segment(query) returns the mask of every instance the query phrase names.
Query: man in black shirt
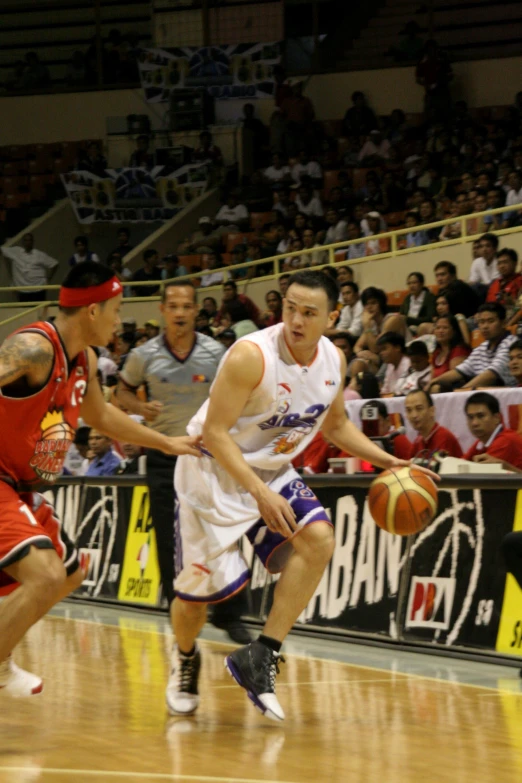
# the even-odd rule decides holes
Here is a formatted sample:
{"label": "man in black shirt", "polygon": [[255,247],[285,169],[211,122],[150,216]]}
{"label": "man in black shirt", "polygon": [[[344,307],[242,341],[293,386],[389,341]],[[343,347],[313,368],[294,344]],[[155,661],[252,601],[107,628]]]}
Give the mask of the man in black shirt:
{"label": "man in black shirt", "polygon": [[457,278],[457,269],[455,265],[448,261],[441,261],[435,267],[435,275],[436,281],[439,287],[439,294],[446,297],[452,315],[462,314],[467,318],[474,316],[478,310],[479,304],[478,298],[472,288],[467,284]]}
{"label": "man in black shirt", "polygon": [[[135,272],[132,278],[133,282],[157,281],[161,281],[161,271],[158,267],[159,256],[156,250],[151,248],[143,252],[144,266]],[[139,286],[132,289],[134,296],[155,296],[159,291],[159,285],[157,286]]]}

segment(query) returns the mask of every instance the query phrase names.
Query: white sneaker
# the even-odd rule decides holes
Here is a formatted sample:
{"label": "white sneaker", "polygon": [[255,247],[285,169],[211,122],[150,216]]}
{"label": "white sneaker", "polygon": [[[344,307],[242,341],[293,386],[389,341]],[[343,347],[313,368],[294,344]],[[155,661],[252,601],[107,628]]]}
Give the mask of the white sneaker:
{"label": "white sneaker", "polygon": [[194,713],[199,704],[198,684],[201,661],[201,656],[198,646],[192,656],[184,656],[176,646],[172,654],[172,667],[166,691],[166,702],[170,715],[188,715]]}
{"label": "white sneaker", "polygon": [[0,689],[14,697],[23,697],[40,694],[43,689],[43,683],[42,679],[35,675],[22,669],[16,665],[11,655],[0,664]]}

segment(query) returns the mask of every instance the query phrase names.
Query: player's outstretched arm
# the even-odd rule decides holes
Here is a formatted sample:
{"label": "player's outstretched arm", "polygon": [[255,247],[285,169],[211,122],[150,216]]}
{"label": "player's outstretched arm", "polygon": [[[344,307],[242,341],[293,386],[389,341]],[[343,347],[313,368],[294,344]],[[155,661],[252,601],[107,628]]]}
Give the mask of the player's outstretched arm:
{"label": "player's outstretched arm", "polygon": [[25,376],[30,386],[39,386],[44,384],[48,378],[51,370],[54,358],[54,350],[50,341],[45,337],[36,333],[27,332],[9,336],[0,347],[0,387],[6,386]]}
{"label": "player's outstretched arm", "polygon": [[288,537],[295,529],[295,515],[287,501],[268,487],[255,473],[245,461],[240,449],[231,437],[229,433],[240,417],[251,394],[262,380],[264,369],[264,362],[260,349],[252,342],[242,341],[231,349],[223,366],[216,379],[211,391],[205,423],[203,429],[203,446],[208,449],[219,464],[231,475],[234,480],[255,498],[261,516],[269,528]]}
{"label": "player's outstretched arm", "polygon": [[96,377],[96,359],[93,351],[89,348],[89,382],[86,394],[82,403],[81,414],[87,425],[114,439],[135,444],[162,451],[168,454],[201,456],[198,446],[199,442],[198,438],[186,436],[176,437],[168,437],[137,423],[125,413],[105,401]]}

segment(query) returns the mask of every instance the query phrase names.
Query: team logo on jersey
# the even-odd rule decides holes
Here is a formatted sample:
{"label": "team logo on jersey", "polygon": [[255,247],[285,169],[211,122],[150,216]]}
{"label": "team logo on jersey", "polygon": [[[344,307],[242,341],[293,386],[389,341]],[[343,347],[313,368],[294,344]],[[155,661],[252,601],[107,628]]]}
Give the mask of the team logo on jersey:
{"label": "team logo on jersey", "polygon": [[278,386],[278,396],[282,396],[286,394],[291,394],[291,387],[286,383],[279,383]]}
{"label": "team logo on jersey", "polygon": [[202,374],[194,374],[192,377],[192,382],[195,383],[208,383],[210,379],[206,376]]}
{"label": "team logo on jersey", "polygon": [[275,439],[273,443],[272,454],[290,454],[295,451],[301,442],[306,436],[310,432],[309,428],[293,429],[290,433],[281,435]]}
{"label": "team logo on jersey", "polygon": [[37,441],[34,454],[30,461],[30,465],[38,476],[46,482],[54,482],[61,475],[65,458],[75,436],[75,431],[64,419],[62,411],[55,410],[47,413],[40,424],[41,430],[41,438]]}
{"label": "team logo on jersey", "polygon": [[259,424],[261,430],[286,428],[291,432],[284,432],[276,436],[272,443],[271,454],[290,454],[296,451],[302,440],[310,434],[317,423],[318,419],[328,406],[317,404],[307,407],[304,414],[296,413],[289,413],[290,401],[278,407],[276,414],[266,421]]}
{"label": "team logo on jersey", "polygon": [[336,384],[335,380],[325,380],[325,385],[328,386],[335,386]]}

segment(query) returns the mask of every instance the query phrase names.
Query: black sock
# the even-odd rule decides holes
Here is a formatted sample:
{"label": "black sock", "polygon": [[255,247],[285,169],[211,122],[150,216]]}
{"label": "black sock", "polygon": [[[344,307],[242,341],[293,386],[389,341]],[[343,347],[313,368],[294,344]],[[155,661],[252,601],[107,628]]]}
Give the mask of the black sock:
{"label": "black sock", "polygon": [[266,636],[261,634],[258,639],[259,642],[273,651],[279,653],[283,643],[271,637]]}
{"label": "black sock", "polygon": [[189,652],[184,652],[178,645],[178,647],[180,654],[184,657],[191,657],[195,654],[196,650],[196,645],[194,644],[192,648]]}

